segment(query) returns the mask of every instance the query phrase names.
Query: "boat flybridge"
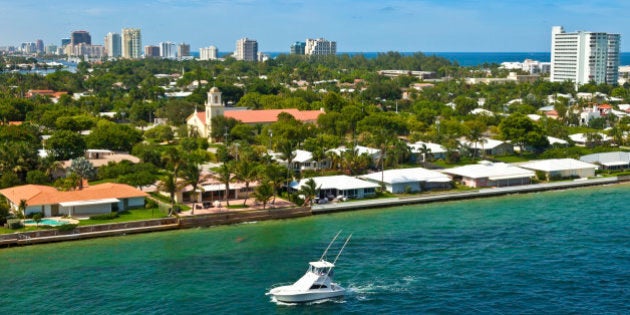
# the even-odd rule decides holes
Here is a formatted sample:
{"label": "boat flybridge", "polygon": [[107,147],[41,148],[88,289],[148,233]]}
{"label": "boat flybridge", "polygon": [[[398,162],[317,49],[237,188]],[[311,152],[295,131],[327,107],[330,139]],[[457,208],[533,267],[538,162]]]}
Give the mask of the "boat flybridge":
{"label": "boat flybridge", "polygon": [[345,289],[337,284],[333,282],[335,264],[340,255],[350,239],[352,235],[348,237],[332,263],[326,260],[326,254],[341,232],[340,230],[335,236],[326,249],[318,261],[309,262],[309,268],[301,278],[291,285],[281,286],[272,289],[266,294],[274,297],[276,301],[288,303],[300,303],[340,297],[345,294]]}

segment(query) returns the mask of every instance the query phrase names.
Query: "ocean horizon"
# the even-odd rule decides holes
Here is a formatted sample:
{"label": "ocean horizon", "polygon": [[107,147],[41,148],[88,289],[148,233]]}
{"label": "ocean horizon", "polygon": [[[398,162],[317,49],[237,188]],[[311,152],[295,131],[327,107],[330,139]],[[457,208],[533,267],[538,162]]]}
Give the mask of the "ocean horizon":
{"label": "ocean horizon", "polygon": [[[490,64],[494,63],[499,64],[503,62],[521,62],[526,59],[530,59],[548,63],[551,59],[551,52],[427,52],[417,51],[429,56],[436,56],[446,58],[452,62],[456,62],[461,66],[477,66],[486,63]],[[379,54],[388,52],[338,52],[337,55],[352,55],[362,54],[369,59],[376,58]],[[620,52],[620,65],[630,65],[630,52]],[[282,54],[288,54],[288,52],[263,52],[270,57],[274,58]],[[412,55],[418,52],[398,52],[403,55]],[[232,53],[230,52],[218,52],[221,57]],[[199,56],[199,52],[190,53],[195,57]]]}

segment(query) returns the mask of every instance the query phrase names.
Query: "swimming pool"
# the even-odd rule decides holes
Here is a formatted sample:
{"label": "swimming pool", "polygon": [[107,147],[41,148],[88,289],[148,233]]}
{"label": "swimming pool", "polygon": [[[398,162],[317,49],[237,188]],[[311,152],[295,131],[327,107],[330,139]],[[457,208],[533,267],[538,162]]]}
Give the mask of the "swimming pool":
{"label": "swimming pool", "polygon": [[[71,223],[69,221],[65,220],[49,218],[42,218],[40,222],[39,221],[39,225],[58,226]],[[24,220],[24,225],[37,225],[38,223],[34,222],[36,221],[32,219],[28,219]]]}

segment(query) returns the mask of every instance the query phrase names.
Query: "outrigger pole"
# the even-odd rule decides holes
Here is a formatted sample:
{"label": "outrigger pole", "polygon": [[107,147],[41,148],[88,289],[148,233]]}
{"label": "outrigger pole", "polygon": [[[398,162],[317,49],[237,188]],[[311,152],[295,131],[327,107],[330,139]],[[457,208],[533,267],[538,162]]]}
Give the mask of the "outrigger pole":
{"label": "outrigger pole", "polygon": [[342,231],[341,229],[335,236],[329,244],[328,246],[322,255],[319,260],[323,260],[331,246],[340,234]]}
{"label": "outrigger pole", "polygon": [[333,260],[333,265],[334,265],[341,254],[343,250],[349,241],[352,235],[351,233],[346,240],[342,247],[338,253],[334,261]]}

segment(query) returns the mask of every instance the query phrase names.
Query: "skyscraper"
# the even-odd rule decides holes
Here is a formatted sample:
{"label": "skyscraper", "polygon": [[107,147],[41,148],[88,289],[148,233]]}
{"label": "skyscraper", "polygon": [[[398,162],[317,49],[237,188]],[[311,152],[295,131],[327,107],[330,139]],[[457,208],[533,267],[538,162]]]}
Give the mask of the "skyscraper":
{"label": "skyscraper", "polygon": [[191,56],[190,55],[190,45],[185,43],[180,43],[177,47],[177,57],[181,59],[182,58]]}
{"label": "skyscraper", "polygon": [[160,47],[156,46],[149,45],[144,47],[144,57],[147,58],[155,58],[160,57]]}
{"label": "skyscraper", "polygon": [[69,45],[71,43],[71,39],[69,38],[65,38],[61,39],[61,47],[63,47]]}
{"label": "skyscraper", "polygon": [[200,51],[199,59],[202,60],[214,60],[218,59],[218,48],[214,46],[210,46],[205,48],[200,48],[199,53]]}
{"label": "skyscraper", "polygon": [[90,45],[91,45],[91,37],[89,33],[89,32],[81,30],[77,31],[73,31],[71,34],[70,39],[71,40],[70,44],[75,45],[79,45],[77,44],[84,43]]}
{"label": "skyscraper", "polygon": [[109,32],[105,37],[104,44],[105,42],[105,48],[107,56],[115,58],[119,57],[122,55],[121,44],[121,38],[120,34]]}
{"label": "skyscraper", "polygon": [[258,45],[256,40],[245,38],[241,38],[236,43],[236,49],[234,55],[235,59],[239,60],[250,61],[257,61],[258,49]]}
{"label": "skyscraper", "polygon": [[36,42],[36,47],[37,53],[43,53],[44,51],[44,44],[43,40],[39,39],[37,39]]}
{"label": "skyscraper", "polygon": [[142,51],[141,30],[136,28],[123,28],[121,36],[121,52],[123,58],[136,59],[140,58]]}
{"label": "skyscraper", "polygon": [[305,42],[301,42],[297,41],[291,45],[290,48],[290,54],[303,55],[305,54],[305,50],[306,44]]}
{"label": "skyscraper", "polygon": [[176,51],[175,50],[175,44],[171,42],[160,42],[159,45],[160,52],[159,56],[163,58],[172,59],[174,59]]}
{"label": "skyscraper", "polygon": [[336,55],[336,41],[329,41],[322,38],[316,39],[307,39],[305,47],[305,55]]}
{"label": "skyscraper", "polygon": [[581,31],[570,33],[565,32],[562,26],[555,26],[552,28],[551,51],[551,70],[550,81],[555,82],[571,81],[578,85],[586,84],[592,81],[598,84],[604,83],[611,84],[617,84],[619,63],[619,51],[620,35],[600,32],[591,32]]}

